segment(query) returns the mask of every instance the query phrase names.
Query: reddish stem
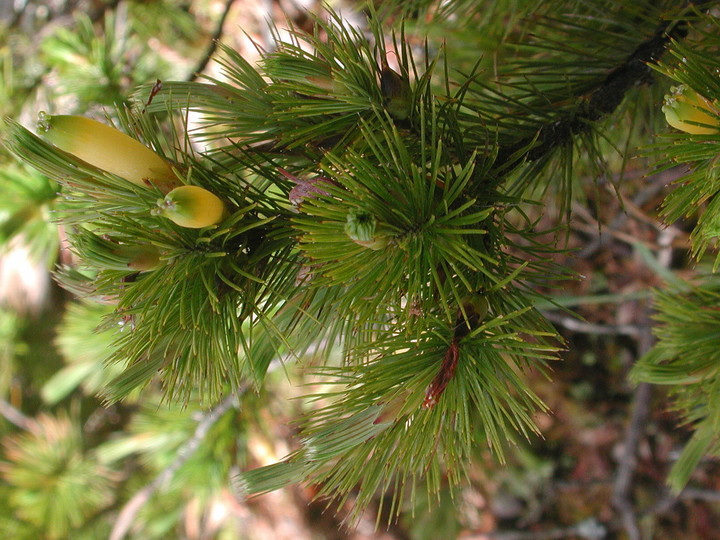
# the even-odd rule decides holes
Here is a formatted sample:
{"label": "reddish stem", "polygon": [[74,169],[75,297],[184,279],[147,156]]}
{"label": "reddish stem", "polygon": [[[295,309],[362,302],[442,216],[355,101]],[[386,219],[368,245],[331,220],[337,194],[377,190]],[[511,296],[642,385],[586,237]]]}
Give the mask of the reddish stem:
{"label": "reddish stem", "polygon": [[457,367],[459,355],[459,347],[457,339],[454,338],[446,352],[439,370],[437,374],[426,390],[426,397],[421,407],[428,409],[436,405],[439,399],[452,379],[455,373]]}

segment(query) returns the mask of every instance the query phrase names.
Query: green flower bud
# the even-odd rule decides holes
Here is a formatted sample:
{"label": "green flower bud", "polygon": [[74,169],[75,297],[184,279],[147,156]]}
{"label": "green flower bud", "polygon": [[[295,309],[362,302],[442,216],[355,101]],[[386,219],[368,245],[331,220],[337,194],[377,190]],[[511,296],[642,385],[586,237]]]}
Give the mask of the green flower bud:
{"label": "green flower bud", "polygon": [[164,191],[168,191],[178,184],[178,180],[169,163],[153,151],[138,141],[114,128],[86,117],[70,115],[56,115],[52,116],[41,113],[39,125],[42,136],[62,150],[71,154],[96,167],[144,187],[155,186]]}
{"label": "green flower bud", "polygon": [[158,209],[156,213],[163,215],[180,226],[191,228],[202,228],[217,224],[224,218],[226,210],[225,205],[221,199],[209,191],[199,186],[186,185],[176,188],[169,192],[163,200],[158,201]]}
{"label": "green flower bud", "polygon": [[379,250],[387,246],[389,240],[386,235],[377,234],[376,229],[377,223],[375,217],[366,211],[355,210],[348,213],[344,229],[347,236],[357,244],[370,249]]}
{"label": "green flower bud", "polygon": [[707,99],[685,85],[671,88],[672,93],[665,96],[665,100],[662,109],[669,125],[677,129],[692,134],[701,135],[716,134],[720,132],[720,120],[719,116],[720,110]]}

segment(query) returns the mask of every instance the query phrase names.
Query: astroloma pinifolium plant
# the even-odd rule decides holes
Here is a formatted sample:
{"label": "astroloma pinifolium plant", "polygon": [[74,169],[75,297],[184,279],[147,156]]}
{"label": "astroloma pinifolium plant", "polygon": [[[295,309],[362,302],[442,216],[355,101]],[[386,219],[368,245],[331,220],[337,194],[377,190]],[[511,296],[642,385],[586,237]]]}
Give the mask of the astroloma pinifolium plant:
{"label": "astroloma pinifolium plant", "polygon": [[[167,400],[199,399],[209,405],[244,387],[260,388],[273,360],[298,363],[324,385],[323,393],[311,395],[312,412],[300,420],[297,448],[280,463],[241,473],[235,485],[244,494],[262,493],[298,481],[319,482],[321,495],[347,496],[360,485],[356,501],[360,509],[378,492],[392,492],[397,512],[405,490],[421,484],[436,493],[444,483],[459,484],[477,449],[489,446],[500,459],[518,437],[527,438],[538,432],[532,415],[547,408],[527,382],[527,372],[545,373],[564,343],[535,305],[543,292],[574,275],[551,260],[563,231],[540,229],[541,196],[549,195],[561,223],[572,201],[574,155],[597,155],[603,121],[621,113],[623,100],[651,77],[665,51],[687,35],[690,10],[676,2],[642,2],[643,14],[614,2],[600,2],[581,18],[554,13],[552,39],[509,50],[499,68],[456,70],[442,50],[412,51],[403,32],[387,36],[373,19],[368,36],[331,14],[327,23],[317,19],[315,36],[294,32],[253,66],[228,47],[221,47],[222,79],[161,83],[137,89],[134,106],[119,109],[102,122],[79,116],[43,114],[35,132],[10,122],[6,142],[13,152],[61,185],[55,218],[63,224],[78,263],[57,269],[58,278],[68,289],[115,306],[101,326],[114,334],[112,360],[124,370],[105,390],[105,399],[118,401],[158,379]],[[683,135],[717,137],[719,83],[707,88],[675,76],[680,87],[665,104],[666,120]],[[547,58],[548,73],[538,67],[537,58]],[[614,32],[613,17],[625,23]],[[314,365],[302,362],[311,351]]]}

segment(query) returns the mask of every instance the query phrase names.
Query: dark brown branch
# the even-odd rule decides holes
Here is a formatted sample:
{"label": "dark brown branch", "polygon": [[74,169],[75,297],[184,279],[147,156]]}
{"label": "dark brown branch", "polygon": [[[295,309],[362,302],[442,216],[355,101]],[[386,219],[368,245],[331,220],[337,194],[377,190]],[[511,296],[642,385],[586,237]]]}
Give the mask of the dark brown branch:
{"label": "dark brown branch", "polygon": [[[652,71],[650,64],[659,60],[672,40],[685,37],[687,33],[687,21],[666,21],[659,24],[653,36],[641,43],[621,64],[614,68],[594,90],[578,98],[579,109],[544,126],[533,136],[519,141],[507,147],[500,147],[495,167],[500,168],[508,165],[511,160],[523,158],[532,161],[539,159],[555,149],[570,142],[575,135],[588,131],[592,123],[613,112],[620,105],[629,89],[650,80]],[[695,2],[696,7],[707,2]],[[525,148],[530,148],[523,154]]]}

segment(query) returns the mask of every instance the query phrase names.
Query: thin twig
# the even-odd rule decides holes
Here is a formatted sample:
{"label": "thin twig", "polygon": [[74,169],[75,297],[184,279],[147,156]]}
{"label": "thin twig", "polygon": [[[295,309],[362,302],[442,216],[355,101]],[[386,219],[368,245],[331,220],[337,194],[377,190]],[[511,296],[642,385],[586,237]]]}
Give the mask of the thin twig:
{"label": "thin twig", "polygon": [[576,332],[588,334],[603,335],[625,335],[635,337],[639,336],[645,329],[641,326],[637,325],[625,324],[616,325],[610,324],[598,324],[586,322],[570,316],[564,316],[549,312],[543,313],[546,319],[567,329]]}
{"label": "thin twig", "polygon": [[686,488],[679,494],[678,498],[683,500],[687,499],[700,500],[707,502],[720,502],[720,491],[711,490],[695,488]]}
{"label": "thin twig", "polygon": [[0,414],[8,421],[21,429],[28,431],[32,431],[35,426],[35,421],[31,418],[26,416],[4,399],[0,398]]}
{"label": "thin twig", "polygon": [[[665,171],[651,176],[645,179],[646,186],[637,193],[631,200],[632,206],[638,208],[642,207],[647,203],[668,185],[679,178],[682,174],[679,168],[668,171]],[[609,224],[594,223],[599,226],[599,234],[594,238],[581,250],[577,253],[577,257],[582,258],[587,258],[606,245],[613,236],[610,234],[601,234],[605,231],[614,231],[619,229],[623,226],[630,216],[627,212],[623,211],[617,214]],[[627,200],[625,204],[627,207]]]}
{"label": "thin twig", "polygon": [[637,452],[647,421],[650,411],[650,402],[652,394],[652,386],[648,383],[641,383],[635,390],[632,408],[631,419],[626,431],[613,487],[612,504],[620,515],[625,530],[631,540],[641,540],[640,531],[631,493],[632,481],[637,465]]}
{"label": "thin twig", "polygon": [[130,530],[137,514],[155,492],[171,480],[180,467],[197,451],[212,426],[231,408],[237,403],[238,396],[243,394],[249,388],[245,384],[234,393],[229,395],[215,407],[203,415],[197,425],[193,436],[179,449],[173,462],[164,469],[148,484],[134,495],[123,507],[115,523],[109,539],[114,540],[122,540]]}
{"label": "thin twig", "polygon": [[216,50],[223,33],[223,29],[234,0],[226,0],[223,12],[217,25],[216,29],[204,54],[197,66],[191,73],[189,81],[195,81],[200,75],[205,70]]}
{"label": "thin twig", "polygon": [[[624,441],[613,485],[612,504],[619,514],[624,528],[630,540],[640,540],[641,536],[637,513],[634,507],[632,492],[632,481],[637,465],[638,448],[646,427],[651,408],[652,385],[648,383],[641,383],[636,388],[634,392],[630,422],[626,430]],[[662,248],[658,254],[658,259],[668,268],[671,260],[673,232],[665,230],[659,230],[658,242]],[[649,328],[638,337],[638,355],[641,356],[650,350],[654,342],[654,338]]]}
{"label": "thin twig", "polygon": [[665,490],[665,494],[658,499],[646,508],[639,512],[639,515],[644,516],[649,516],[662,515],[671,510],[680,500],[679,496],[670,493]]}
{"label": "thin twig", "polygon": [[664,496],[643,511],[641,515],[662,515],[669,511],[677,504],[682,501],[689,500],[699,500],[705,502],[720,503],[720,491],[695,488],[686,488],[678,494],[674,494],[666,492]]}
{"label": "thin twig", "polygon": [[[635,234],[619,230],[614,224],[616,220],[610,225],[606,227],[593,218],[587,209],[578,204],[573,204],[573,214],[584,219],[587,223],[575,223],[572,229],[595,236],[595,245],[591,251],[585,248],[577,253],[578,258],[587,257],[595,252],[598,248],[607,243],[612,238],[634,247],[638,245],[643,246],[650,250],[659,250],[668,247],[656,241],[655,243],[641,239]],[[642,220],[638,214],[636,220],[651,225],[662,231],[669,231],[675,241],[674,246],[685,250],[689,249],[688,235],[673,226],[666,227],[662,224],[648,219],[644,214]],[[626,208],[632,212],[641,213],[638,209],[631,210],[632,206],[626,203]],[[623,224],[627,218],[627,214],[619,214],[626,218],[619,223]],[[602,236],[597,231],[609,233]]]}

